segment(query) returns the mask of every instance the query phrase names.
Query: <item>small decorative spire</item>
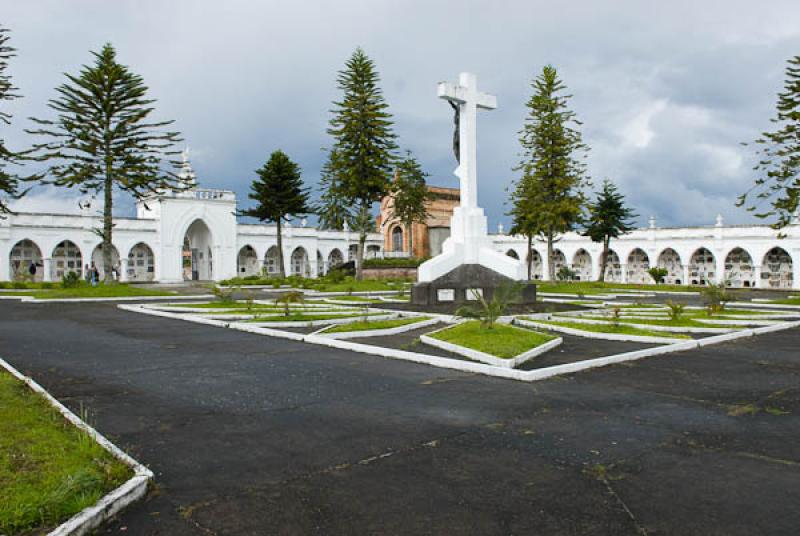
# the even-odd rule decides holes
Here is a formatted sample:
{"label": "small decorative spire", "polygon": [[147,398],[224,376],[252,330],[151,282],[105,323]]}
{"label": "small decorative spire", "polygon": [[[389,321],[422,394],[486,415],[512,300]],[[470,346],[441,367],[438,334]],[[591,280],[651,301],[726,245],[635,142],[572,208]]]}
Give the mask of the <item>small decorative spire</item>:
{"label": "small decorative spire", "polygon": [[497,228],[498,234],[502,235],[504,232],[504,226],[502,222],[499,222]]}
{"label": "small decorative spire", "polygon": [[655,229],[656,227],[656,220],[655,216],[650,216],[649,221],[649,226],[651,229]]}
{"label": "small decorative spire", "polygon": [[718,227],[722,227],[723,225],[723,216],[720,214],[718,214],[716,218],[716,222],[715,226]]}
{"label": "small decorative spire", "polygon": [[178,175],[181,180],[190,185],[191,189],[197,187],[196,173],[194,172],[189,160],[190,150],[188,146],[181,152],[182,161],[183,161],[181,168],[182,168]]}

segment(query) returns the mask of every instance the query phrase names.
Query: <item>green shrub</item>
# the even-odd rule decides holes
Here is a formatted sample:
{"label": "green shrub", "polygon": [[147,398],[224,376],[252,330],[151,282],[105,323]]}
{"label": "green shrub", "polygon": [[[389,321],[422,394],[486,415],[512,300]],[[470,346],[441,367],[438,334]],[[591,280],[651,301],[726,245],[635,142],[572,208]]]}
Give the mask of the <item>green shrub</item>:
{"label": "green shrub", "polygon": [[408,257],[406,258],[382,258],[366,259],[364,262],[364,268],[415,268],[428,259],[426,258],[416,258]]}
{"label": "green shrub", "polygon": [[461,306],[456,310],[455,315],[459,317],[479,320],[482,328],[492,329],[498,318],[504,314],[508,306],[517,301],[521,293],[522,286],[518,283],[514,282],[508,284],[504,284],[496,288],[490,301],[488,301],[477,291],[473,290],[473,297],[477,300],[475,304]]}
{"label": "green shrub", "polygon": [[75,288],[79,286],[81,282],[80,277],[74,271],[70,271],[62,277],[62,288]]}
{"label": "green shrub", "polygon": [[685,304],[676,303],[671,300],[667,300],[666,304],[669,309],[668,313],[670,320],[674,321],[678,321],[682,318],[685,308]]}
{"label": "green shrub", "polygon": [[569,281],[574,280],[576,276],[576,272],[572,270],[566,266],[562,266],[556,274],[556,278],[561,281]]}
{"label": "green shrub", "polygon": [[668,274],[668,270],[665,268],[657,267],[653,267],[648,270],[648,273],[655,283],[659,284],[663,283],[665,278]]}

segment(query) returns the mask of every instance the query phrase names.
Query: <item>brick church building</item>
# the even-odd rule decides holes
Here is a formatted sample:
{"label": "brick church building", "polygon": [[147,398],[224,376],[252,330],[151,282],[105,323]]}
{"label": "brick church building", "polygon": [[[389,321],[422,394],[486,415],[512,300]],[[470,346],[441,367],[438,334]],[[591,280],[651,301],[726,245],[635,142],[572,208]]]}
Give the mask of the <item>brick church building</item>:
{"label": "brick church building", "polygon": [[384,253],[386,257],[428,257],[437,255],[441,252],[442,244],[450,235],[450,221],[454,208],[460,204],[460,190],[456,188],[449,188],[433,186],[426,186],[432,194],[432,199],[426,205],[428,217],[424,223],[415,223],[410,234],[414,244],[409,243],[409,234],[405,226],[396,219],[392,217],[394,200],[392,196],[386,196],[381,200],[380,209],[380,214],[377,219],[378,231],[382,235],[384,244]]}

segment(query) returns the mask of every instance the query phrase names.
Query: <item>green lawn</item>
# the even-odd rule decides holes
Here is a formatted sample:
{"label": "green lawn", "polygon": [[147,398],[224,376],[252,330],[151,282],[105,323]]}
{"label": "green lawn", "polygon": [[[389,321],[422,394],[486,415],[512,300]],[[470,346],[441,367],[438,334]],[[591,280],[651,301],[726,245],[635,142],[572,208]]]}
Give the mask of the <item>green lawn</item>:
{"label": "green lawn", "polygon": [[116,283],[107,285],[101,284],[94,287],[82,282],[79,286],[70,288],[57,287],[51,290],[36,290],[22,293],[43,300],[51,299],[78,298],[131,297],[150,296],[170,296],[175,294],[172,292],[160,291],[133,286],[121,283]]}
{"label": "green lawn", "polygon": [[276,278],[235,278],[219,283],[226,286],[241,286],[264,285],[273,286],[286,284],[292,287],[323,292],[354,292],[377,291],[400,290],[409,286],[410,282],[405,280],[395,279],[365,280],[358,281],[351,277],[346,277],[340,280],[334,280],[327,278],[320,278],[314,279],[310,278],[288,277],[283,280]]}
{"label": "green lawn", "polygon": [[0,371],[0,534],[41,533],[67,519],[84,508],[95,503],[104,495],[124,482],[132,476],[132,470],[118,461],[89,437],[69,423],[40,397],[15,378],[4,371]]}
{"label": "green lawn", "polygon": [[325,333],[332,333],[375,330],[392,328],[420,322],[431,319],[428,317],[413,317],[411,318],[401,318],[384,320],[380,320],[363,322],[363,321],[333,326],[325,331]]}
{"label": "green lawn", "polygon": [[800,306],[800,297],[796,298],[790,298],[778,300],[771,300],[767,302],[759,302],[762,303],[789,305]]}
{"label": "green lawn", "polygon": [[[241,302],[220,302],[169,304],[170,307],[192,308],[215,310],[215,309],[224,310],[237,310],[237,312],[248,309],[248,304]],[[308,307],[305,305],[322,305],[331,308],[337,308],[334,304],[319,302],[303,302],[289,305],[291,309],[298,309],[317,310],[317,307]],[[256,310],[283,310],[284,306],[271,303],[267,304],[261,303],[254,303],[249,308]]]}
{"label": "green lawn", "polygon": [[383,301],[378,299],[365,296],[334,296],[330,297],[330,300],[335,301],[340,301],[362,303],[384,303]]}
{"label": "green lawn", "polygon": [[556,338],[552,336],[503,324],[496,324],[490,329],[481,327],[479,321],[469,321],[454,326],[430,335],[434,338],[483,352],[501,358],[508,359],[513,358],[522,353]]}
{"label": "green lawn", "polygon": [[692,292],[700,292],[701,288],[695,287],[672,285],[638,284],[629,284],[589,281],[585,282],[577,281],[549,282],[536,282],[538,292],[553,293],[569,293],[591,295],[613,293],[614,289],[636,290],[649,291],[669,291]]}
{"label": "green lawn", "polygon": [[[729,325],[705,324],[697,321],[689,315],[685,315],[677,320],[672,320],[668,318],[620,318],[618,322],[622,323],[660,326],[673,327],[691,327],[714,328],[734,328],[738,329],[742,326]],[[581,318],[609,321],[610,317],[598,315],[585,315]]]}
{"label": "green lawn", "polygon": [[674,334],[637,328],[621,324],[616,325],[612,324],[588,324],[564,321],[554,321],[538,320],[528,319],[538,323],[559,326],[590,332],[618,334],[628,335],[661,337],[680,338],[690,339],[689,335],[679,334]]}
{"label": "green lawn", "polygon": [[[246,322],[254,322],[258,323],[265,322],[298,322],[307,321],[328,320],[348,318],[363,317],[364,313],[344,314],[335,315],[327,314],[308,314],[300,313],[298,314],[291,314],[288,316],[271,316],[246,320]],[[366,316],[373,316],[386,313],[370,313]]]}

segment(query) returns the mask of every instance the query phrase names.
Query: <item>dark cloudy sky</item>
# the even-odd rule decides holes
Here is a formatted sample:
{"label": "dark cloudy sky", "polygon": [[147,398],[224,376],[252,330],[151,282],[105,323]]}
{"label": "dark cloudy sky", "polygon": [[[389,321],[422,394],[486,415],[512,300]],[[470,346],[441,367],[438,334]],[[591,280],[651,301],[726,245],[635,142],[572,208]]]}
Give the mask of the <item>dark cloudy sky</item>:
{"label": "dark cloudy sky", "polygon": [[[378,67],[402,148],[414,151],[436,185],[456,186],[450,145],[451,109],[434,95],[437,80],[454,80],[460,71],[475,71],[482,89],[498,96],[499,109],[479,115],[479,202],[486,208],[491,229],[506,218],[504,205],[518,152],[517,132],[522,124],[531,81],[547,62],[555,65],[574,96],[572,106],[583,123],[584,138],[591,147],[589,169],[596,182],[612,177],[644,220],[654,214],[661,225],[708,224],[721,212],[730,224],[751,221],[732,202],[753,180],[751,149],[739,146],[769,127],[787,58],[800,54],[800,1],[647,1],[615,2],[467,1],[336,1],[268,2],[220,0],[155,1],[3,0],[1,24],[11,29],[18,55],[9,69],[25,98],[11,104],[14,124],[1,135],[16,149],[31,141],[22,131],[29,116],[48,116],[45,104],[66,72],[76,72],[106,40],[117,46],[119,59],[145,78],[162,118],[175,119],[193,153],[192,160],[202,186],[235,189],[243,203],[255,170],[273,150],[281,148],[302,165],[306,182],[316,186],[324,148],[331,142],[325,132],[332,100],[336,98],[335,75],[356,47],[362,46]],[[19,208],[72,207],[68,192],[37,189]]]}

